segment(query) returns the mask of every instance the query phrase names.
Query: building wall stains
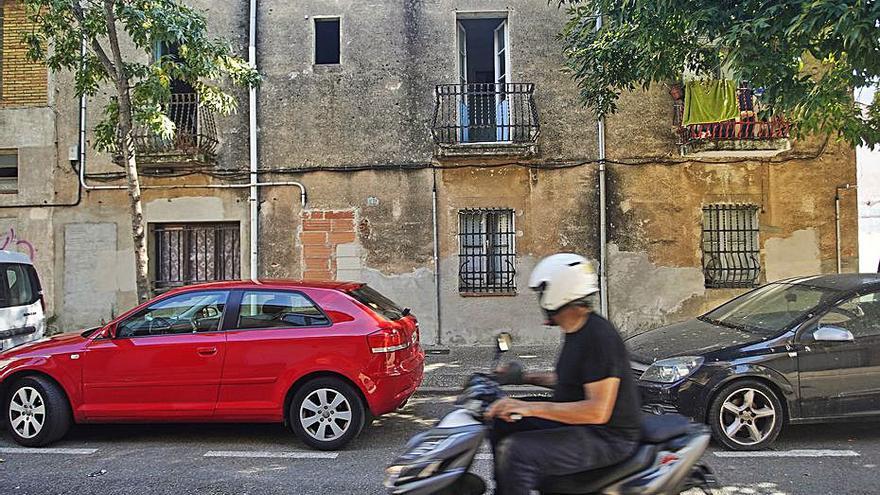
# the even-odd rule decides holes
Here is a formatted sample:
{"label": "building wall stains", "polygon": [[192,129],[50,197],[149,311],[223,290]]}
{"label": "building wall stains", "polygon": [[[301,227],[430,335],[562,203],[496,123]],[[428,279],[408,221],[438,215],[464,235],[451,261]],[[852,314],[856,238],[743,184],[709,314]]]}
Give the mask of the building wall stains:
{"label": "building wall stains", "polygon": [[[564,9],[531,0],[436,0],[369,3],[355,0],[264,0],[259,5],[257,55],[263,80],[258,93],[258,164],[260,181],[300,180],[308,192],[304,208],[298,187],[261,186],[258,197],[258,276],[265,278],[312,278],[366,282],[412,311],[420,320],[424,342],[448,345],[489,345],[495,332],[506,330],[524,344],[558,344],[558,330],[544,327],[534,294],[527,288],[528,274],[540,258],[563,250],[599,259],[598,135],[594,116],[579,104],[576,84],[561,70],[563,58],[556,36],[565,21]],[[637,90],[621,95],[619,112],[606,120],[610,315],[626,335],[698,315],[745,289],[706,289],[702,269],[702,208],[714,203],[743,203],[757,206],[762,283],[794,275],[836,272],[835,195],[837,185],[856,184],[854,151],[822,135],[792,141],[790,148],[776,156],[699,157],[682,155],[671,125],[673,100],[661,84],[648,91]],[[52,73],[44,86],[28,83],[29,91],[48,93],[46,99],[12,107],[0,104],[0,148],[19,149],[19,192],[0,196],[0,241],[10,230],[33,247],[50,308],[66,331],[97,324],[135,305],[134,269],[126,191],[85,191],[81,203],[71,208],[9,208],[28,203],[72,202],[76,198],[78,177],[68,152],[78,141],[77,101],[70,73]],[[457,21],[486,15],[508,19],[510,82],[532,84],[540,132],[530,156],[493,145],[500,154],[476,153],[465,144],[454,154],[438,155],[432,133],[437,85],[458,83]],[[515,292],[476,297],[460,293],[461,245],[460,216],[462,209],[512,209],[515,228]],[[145,215],[148,223],[238,222],[241,276],[250,275],[248,189],[144,189]],[[236,90],[240,112],[217,118],[220,146],[217,168],[247,174],[249,153],[246,91]],[[229,37],[236,51],[247,54],[247,4],[193,0],[187,2],[206,11],[212,33]],[[339,16],[341,28],[341,64],[314,65],[314,16]],[[856,193],[841,189],[841,255],[844,272],[857,268]],[[143,185],[167,187],[230,184],[231,180],[199,174],[142,178]],[[88,173],[121,172],[108,155],[87,149]],[[88,102],[86,134],[91,143],[108,91]],[[435,217],[439,261],[435,264]]]}

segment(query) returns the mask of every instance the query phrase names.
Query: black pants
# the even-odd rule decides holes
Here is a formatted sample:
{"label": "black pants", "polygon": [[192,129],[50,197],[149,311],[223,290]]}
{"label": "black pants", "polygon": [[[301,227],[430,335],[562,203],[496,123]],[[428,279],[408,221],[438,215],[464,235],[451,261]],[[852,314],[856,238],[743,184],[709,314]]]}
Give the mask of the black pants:
{"label": "black pants", "polygon": [[495,466],[496,495],[527,495],[537,488],[541,479],[548,476],[560,476],[604,467],[621,462],[631,456],[636,450],[638,443],[618,435],[600,426],[577,426],[536,418],[525,418],[517,422],[511,423],[496,419],[490,437],[493,447]]}

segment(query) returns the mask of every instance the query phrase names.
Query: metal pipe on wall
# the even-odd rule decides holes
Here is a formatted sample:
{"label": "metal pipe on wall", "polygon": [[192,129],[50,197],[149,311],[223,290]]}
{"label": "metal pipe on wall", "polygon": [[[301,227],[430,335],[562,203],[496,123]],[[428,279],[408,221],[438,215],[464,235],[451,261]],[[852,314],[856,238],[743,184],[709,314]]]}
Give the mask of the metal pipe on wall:
{"label": "metal pipe on wall", "polygon": [[[608,302],[607,259],[607,204],[606,181],[606,165],[605,161],[606,157],[605,138],[605,122],[604,117],[597,120],[597,138],[599,166],[599,214],[600,218],[599,235],[599,249],[600,253],[599,270],[600,292],[600,311],[603,316],[610,318]],[[596,31],[600,30],[602,26],[602,18],[601,13],[597,15],[596,24]]]}
{"label": "metal pipe on wall", "polygon": [[439,346],[442,345],[441,304],[441,297],[439,251],[438,206],[436,175],[436,170],[433,170],[432,205],[433,239],[433,253],[435,274],[434,275],[436,316],[436,328],[435,345]]}
{"label": "metal pipe on wall", "polygon": [[[250,277],[253,281],[258,279],[258,235],[259,227],[258,210],[259,206],[257,168],[258,164],[257,151],[257,96],[255,87],[249,87],[249,156],[250,182],[248,203],[249,207],[250,229]],[[256,55],[256,26],[257,0],[250,0],[249,11],[249,34],[248,61],[251,68],[255,70],[257,66]]]}

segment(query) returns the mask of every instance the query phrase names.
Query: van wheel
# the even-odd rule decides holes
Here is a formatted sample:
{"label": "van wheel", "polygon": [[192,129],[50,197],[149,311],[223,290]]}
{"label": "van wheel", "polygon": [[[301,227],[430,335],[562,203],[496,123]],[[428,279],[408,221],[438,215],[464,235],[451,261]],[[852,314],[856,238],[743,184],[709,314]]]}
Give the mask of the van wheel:
{"label": "van wheel", "polygon": [[724,387],[716,396],[709,410],[708,421],[716,441],[731,450],[763,450],[775,441],[781,430],[784,418],[782,404],[774,391],[762,382],[755,380],[741,380]]}
{"label": "van wheel", "polygon": [[58,385],[45,378],[37,376],[27,376],[15,382],[10,388],[4,404],[5,417],[7,428],[15,441],[21,445],[29,447],[41,447],[52,443],[62,438],[67,432],[71,423],[71,410],[66,397]]}
{"label": "van wheel", "polygon": [[365,407],[358,393],[347,382],[334,378],[318,378],[308,382],[297,390],[292,399],[289,411],[289,421],[295,434],[306,444],[319,450],[336,450],[343,447],[360,434],[365,422]]}

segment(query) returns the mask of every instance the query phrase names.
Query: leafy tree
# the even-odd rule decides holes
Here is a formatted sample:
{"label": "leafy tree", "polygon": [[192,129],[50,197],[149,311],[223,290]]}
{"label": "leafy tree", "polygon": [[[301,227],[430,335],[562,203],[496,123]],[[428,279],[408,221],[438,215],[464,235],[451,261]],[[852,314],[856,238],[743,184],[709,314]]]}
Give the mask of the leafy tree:
{"label": "leafy tree", "polygon": [[[76,95],[92,97],[102,88],[112,88],[110,101],[103,109],[103,118],[96,126],[96,149],[110,151],[121,157],[127,181],[136,266],[136,282],[139,301],[147,299],[151,293],[147,267],[146,233],[136,155],[132,134],[134,125],[145,127],[163,139],[173,138],[175,125],[165,112],[171,97],[171,81],[182,81],[195,88],[200,106],[222,114],[236,110],[236,100],[219,85],[227,79],[234,85],[254,86],[259,80],[259,74],[243,60],[234,55],[228,43],[208,36],[206,19],[200,12],[175,0],[24,0],[35,29],[25,37],[31,59],[44,61],[52,71],[71,71],[74,75]],[[153,48],[161,44],[178,46],[178,54],[152,59]],[[80,54],[83,41],[86,47],[85,57]]]}
{"label": "leafy tree", "polygon": [[[864,108],[853,100],[853,89],[875,84],[880,76],[880,0],[785,0],[700,1],[694,0],[559,0],[559,6],[568,10],[569,19],[561,35],[567,68],[579,85],[582,101],[600,116],[615,112],[620,92],[663,82],[679,81],[686,69],[704,77],[718,77],[720,69],[765,90],[762,100],[769,114],[784,115],[796,124],[799,133],[834,132],[853,145],[864,143],[873,147],[880,143],[880,95]],[[597,11],[602,13],[602,27],[596,30]]]}

